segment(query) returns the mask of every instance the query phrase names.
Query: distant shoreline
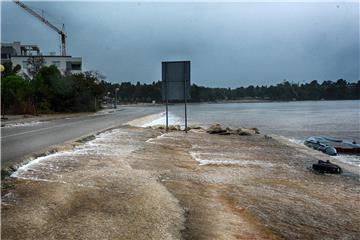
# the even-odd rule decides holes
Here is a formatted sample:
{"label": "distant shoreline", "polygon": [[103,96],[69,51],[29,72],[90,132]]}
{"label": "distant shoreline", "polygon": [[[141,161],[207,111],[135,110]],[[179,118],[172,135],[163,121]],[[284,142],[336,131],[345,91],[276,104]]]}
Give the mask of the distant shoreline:
{"label": "distant shoreline", "polygon": [[[238,100],[227,100],[196,102],[187,102],[187,104],[214,104],[235,103],[273,103],[298,102],[313,102],[342,101],[360,101],[360,99],[356,99],[336,100],[277,100],[257,99],[240,99]],[[161,106],[165,104],[166,103],[158,102],[154,103],[146,102],[139,102],[137,103],[121,103],[117,106]],[[184,103],[182,102],[171,102],[173,103],[169,103],[169,105],[182,104]]]}

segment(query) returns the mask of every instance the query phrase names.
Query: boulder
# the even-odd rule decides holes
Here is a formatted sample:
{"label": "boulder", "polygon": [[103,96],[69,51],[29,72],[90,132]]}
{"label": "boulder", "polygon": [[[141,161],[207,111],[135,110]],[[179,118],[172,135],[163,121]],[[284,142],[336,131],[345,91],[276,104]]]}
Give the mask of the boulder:
{"label": "boulder", "polygon": [[236,130],[237,134],[240,135],[244,136],[248,136],[256,134],[256,132],[254,130],[245,128],[240,128]]}
{"label": "boulder", "polygon": [[256,128],[241,128],[234,130],[230,128],[224,128],[219,124],[212,124],[206,131],[207,133],[214,134],[225,135],[229,135],[233,134],[247,136],[258,134],[260,134],[260,131]]}
{"label": "boulder", "polygon": [[255,134],[260,134],[260,132],[258,128],[254,127],[255,128],[249,128],[255,132]]}
{"label": "boulder", "polygon": [[214,124],[212,125],[208,128],[206,132],[210,134],[215,134],[226,133],[227,131],[227,130],[222,128],[220,124]]}
{"label": "boulder", "polygon": [[166,128],[166,126],[162,124],[158,125],[155,125],[151,127],[154,129],[161,129],[161,130]]}
{"label": "boulder", "polygon": [[169,130],[174,131],[180,131],[181,129],[180,125],[170,125],[168,126]]}
{"label": "boulder", "polygon": [[[181,129],[180,125],[169,125],[168,128],[168,130],[173,131],[180,131]],[[164,130],[166,129],[166,125],[161,124],[159,125],[154,125],[150,127],[153,129],[157,129]]]}

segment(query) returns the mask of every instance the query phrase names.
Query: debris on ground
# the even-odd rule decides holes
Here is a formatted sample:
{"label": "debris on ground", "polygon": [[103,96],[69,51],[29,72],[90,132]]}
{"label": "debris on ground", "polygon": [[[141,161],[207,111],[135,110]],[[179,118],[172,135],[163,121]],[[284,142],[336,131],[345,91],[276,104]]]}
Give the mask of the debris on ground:
{"label": "debris on ground", "polygon": [[343,173],[342,172],[342,168],[337,165],[332,163],[328,160],[327,161],[319,160],[318,163],[314,164],[313,165],[313,169],[321,173],[339,174]]}

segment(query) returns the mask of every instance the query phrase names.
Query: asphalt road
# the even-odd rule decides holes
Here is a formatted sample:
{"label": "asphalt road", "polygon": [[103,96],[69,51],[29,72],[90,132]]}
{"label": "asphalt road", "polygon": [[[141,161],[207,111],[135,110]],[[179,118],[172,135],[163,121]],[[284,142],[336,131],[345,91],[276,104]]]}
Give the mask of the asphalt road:
{"label": "asphalt road", "polygon": [[60,119],[41,123],[36,125],[30,126],[4,127],[1,128],[1,161],[2,167],[6,167],[25,156],[42,150],[53,145],[61,144],[67,141],[84,136],[93,132],[123,124],[131,120],[148,115],[158,113],[164,110],[160,107],[119,107],[116,111],[103,114],[91,114],[79,117]]}

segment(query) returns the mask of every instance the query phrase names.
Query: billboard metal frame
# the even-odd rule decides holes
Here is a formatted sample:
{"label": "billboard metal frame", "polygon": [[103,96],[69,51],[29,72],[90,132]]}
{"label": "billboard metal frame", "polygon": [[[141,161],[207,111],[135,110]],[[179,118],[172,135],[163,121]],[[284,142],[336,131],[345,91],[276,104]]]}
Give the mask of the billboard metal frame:
{"label": "billboard metal frame", "polygon": [[[188,129],[187,124],[187,102],[189,94],[190,89],[187,89],[187,87],[188,83],[191,87],[190,82],[191,70],[190,66],[191,66],[190,61],[164,61],[166,62],[162,62],[162,78],[164,90],[163,93],[165,95],[166,109],[166,131],[168,131],[168,102],[169,104],[168,87],[171,82],[180,82],[184,83],[183,91],[183,95],[181,99],[182,100],[184,100],[184,107],[185,127],[186,134]],[[180,81],[170,81],[167,70],[167,65],[172,63],[182,63],[184,67],[184,71],[183,73],[184,79]]]}

